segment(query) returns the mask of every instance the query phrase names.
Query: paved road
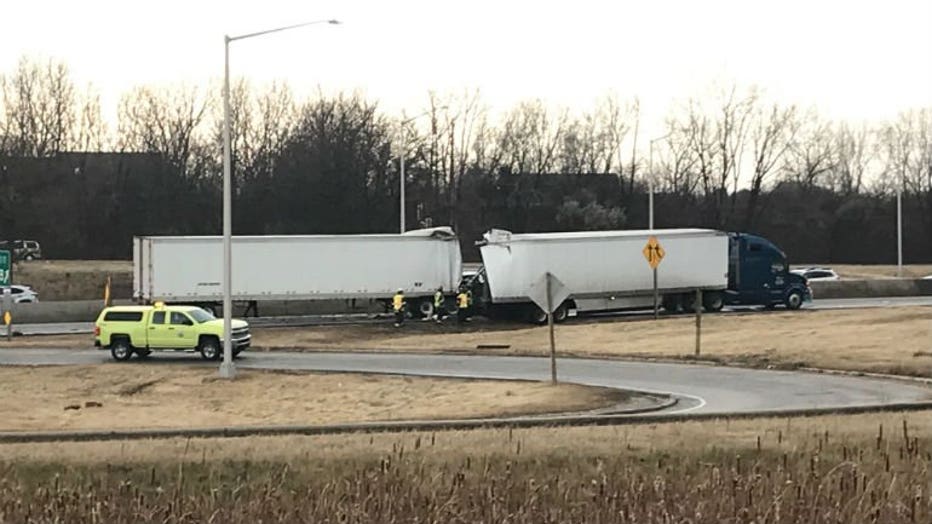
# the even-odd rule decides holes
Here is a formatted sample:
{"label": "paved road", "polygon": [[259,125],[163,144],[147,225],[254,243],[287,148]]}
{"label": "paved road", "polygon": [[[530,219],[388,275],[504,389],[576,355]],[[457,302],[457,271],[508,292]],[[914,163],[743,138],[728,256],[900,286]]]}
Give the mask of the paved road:
{"label": "paved road", "polygon": [[[681,412],[715,414],[867,406],[932,400],[932,388],[902,381],[796,372],[771,371],[698,365],[567,358],[558,360],[558,372],[562,381],[675,395],[679,404],[662,413]],[[363,372],[476,378],[550,380],[549,360],[545,358],[371,353],[306,353],[277,352],[244,354],[237,365],[244,368]],[[0,349],[0,365],[97,364],[110,361],[107,351],[81,349]],[[216,366],[192,354],[157,354],[148,361],[136,361],[126,364],[143,366],[161,363],[185,366]]]}
{"label": "paved road", "polygon": [[[856,298],[848,299],[822,299],[806,305],[805,309],[826,310],[884,307],[926,306],[932,306],[932,296],[908,297]],[[362,314],[349,314],[345,315],[315,315],[280,317],[267,317],[248,320],[252,326],[290,326],[346,324],[372,322],[372,315]],[[14,326],[14,329],[24,335],[79,334],[88,334],[93,332],[93,322],[71,322],[67,323],[24,324]],[[630,317],[635,318],[651,315],[651,311],[637,311],[626,313],[597,314],[592,316]],[[757,306],[725,308],[725,312],[744,312],[763,309]],[[4,328],[0,328],[0,334],[6,333]]]}

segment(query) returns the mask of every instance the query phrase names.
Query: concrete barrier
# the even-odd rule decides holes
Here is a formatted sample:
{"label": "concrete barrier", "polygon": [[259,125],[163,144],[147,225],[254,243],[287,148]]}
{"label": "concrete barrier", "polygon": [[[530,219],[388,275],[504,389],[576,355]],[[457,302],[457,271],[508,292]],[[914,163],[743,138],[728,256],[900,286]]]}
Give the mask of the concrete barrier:
{"label": "concrete barrier", "polygon": [[809,282],[815,299],[892,297],[913,296],[925,296],[932,295],[932,280],[916,279],[878,279],[874,280],[853,280],[819,281]]}

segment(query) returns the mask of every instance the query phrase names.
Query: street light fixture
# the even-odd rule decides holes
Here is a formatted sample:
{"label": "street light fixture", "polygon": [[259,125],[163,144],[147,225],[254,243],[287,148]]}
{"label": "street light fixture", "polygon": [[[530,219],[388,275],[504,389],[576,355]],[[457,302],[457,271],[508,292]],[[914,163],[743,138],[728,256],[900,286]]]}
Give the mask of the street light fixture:
{"label": "street light fixture", "polygon": [[220,377],[225,378],[233,378],[236,373],[232,358],[232,272],[231,268],[232,252],[231,171],[230,112],[229,63],[229,46],[231,42],[318,24],[327,24],[336,25],[341,23],[337,20],[318,20],[235,36],[224,35],[225,68],[224,73],[223,96],[224,123],[223,130],[223,275],[222,289],[223,297],[223,361],[220,367]]}
{"label": "street light fixture", "polygon": [[404,112],[402,112],[401,131],[400,175],[400,234],[404,234],[406,230],[405,195],[405,167],[406,145],[406,128],[407,124],[417,119],[429,114],[435,114],[436,111],[446,109],[446,105],[441,107],[430,109],[410,118],[404,119]]}
{"label": "street light fixture", "polygon": [[654,182],[653,159],[653,155],[654,143],[667,138],[673,134],[668,132],[667,134],[650,140],[649,145],[649,171],[650,171],[648,180],[649,188],[648,215],[649,213],[649,229],[654,230]]}

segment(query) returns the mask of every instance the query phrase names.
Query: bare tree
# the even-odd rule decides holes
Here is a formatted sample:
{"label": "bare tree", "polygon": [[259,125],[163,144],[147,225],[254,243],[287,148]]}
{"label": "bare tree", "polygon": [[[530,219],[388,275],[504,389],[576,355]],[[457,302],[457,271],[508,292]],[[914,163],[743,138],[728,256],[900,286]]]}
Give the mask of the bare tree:
{"label": "bare tree", "polygon": [[13,76],[0,78],[0,87],[2,91],[3,113],[0,134],[4,135],[4,149],[14,154],[32,156],[48,156],[67,149],[71,146],[73,134],[76,126],[75,91],[68,69],[64,64],[50,61],[42,65],[22,57]]}
{"label": "bare tree", "polygon": [[559,157],[560,170],[565,173],[611,173],[615,166],[615,161],[620,151],[623,142],[630,128],[631,106],[625,107],[612,95],[600,100],[593,111],[585,113],[580,117],[567,122],[563,136]]}
{"label": "bare tree", "polygon": [[716,147],[713,123],[711,117],[703,113],[694,100],[689,102],[686,121],[678,127],[678,131],[682,136],[682,140],[693,159],[698,177],[698,184],[704,196],[709,197],[717,195],[720,191],[726,187],[727,180],[717,181],[715,166],[720,152]]}
{"label": "bare tree", "polygon": [[545,173],[555,171],[558,148],[566,130],[568,115],[566,110],[561,110],[557,117],[553,119],[541,100],[525,101],[506,116],[499,139],[499,147],[502,151],[505,166],[517,173]]}
{"label": "bare tree", "polygon": [[102,151],[109,146],[108,130],[101,113],[100,97],[89,88],[81,103],[75,139],[75,146],[78,151]]}
{"label": "bare tree", "polygon": [[831,122],[823,120],[813,111],[809,111],[801,119],[796,139],[789,142],[782,168],[784,178],[809,187],[820,185],[831,186],[834,181],[829,179],[835,170],[838,156],[836,152],[838,141]]}
{"label": "bare tree", "polygon": [[774,104],[767,108],[756,109],[754,115],[754,125],[751,131],[751,135],[753,147],[754,163],[744,224],[746,230],[750,229],[753,223],[758,206],[762,189],[766,181],[776,170],[790,146],[795,142],[799,127],[797,115],[797,110],[795,106],[784,107]]}
{"label": "bare tree", "polygon": [[882,133],[886,164],[884,172],[885,186],[890,188],[901,187],[905,193],[918,195],[932,192],[932,108],[903,112],[896,121],[886,125]]}
{"label": "bare tree", "polygon": [[469,167],[475,147],[486,118],[487,108],[482,104],[479,91],[467,91],[460,95],[441,95],[435,92],[430,93],[430,110],[432,137],[432,150],[436,152],[439,187],[446,191],[446,204],[449,208],[450,224],[455,224],[455,212],[462,179]]}
{"label": "bare tree", "polygon": [[680,128],[675,121],[667,121],[667,137],[658,143],[660,144],[655,153],[660,173],[659,179],[662,189],[671,193],[686,196],[695,194],[699,186],[700,179],[697,168],[699,158],[690,146],[691,137],[688,128]]}
{"label": "bare tree", "polygon": [[[287,84],[273,82],[265,91],[257,93],[246,80],[240,79],[233,83],[230,92],[230,127],[232,170],[234,174],[234,191],[239,191],[248,183],[271,177],[275,159],[281,153],[296,124],[297,118],[297,108],[291,91]],[[213,114],[214,156],[219,166],[221,160],[223,129],[223,114],[221,104],[215,104]]]}
{"label": "bare tree", "polygon": [[843,122],[835,134],[834,145],[835,159],[830,182],[830,188],[845,195],[857,194],[861,192],[867,177],[876,148],[875,133],[865,125],[854,128]]}
{"label": "bare tree", "polygon": [[123,96],[119,105],[118,149],[127,151],[158,153],[184,173],[193,173],[193,153],[199,149],[197,145],[204,142],[202,125],[211,103],[210,99],[199,94],[197,88],[156,89],[145,87],[140,87]]}

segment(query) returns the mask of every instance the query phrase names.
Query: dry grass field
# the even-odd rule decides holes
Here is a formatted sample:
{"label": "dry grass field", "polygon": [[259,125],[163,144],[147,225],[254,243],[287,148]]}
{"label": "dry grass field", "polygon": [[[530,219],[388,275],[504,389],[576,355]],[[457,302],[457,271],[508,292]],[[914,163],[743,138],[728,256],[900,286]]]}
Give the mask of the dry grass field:
{"label": "dry grass field", "polygon": [[12,522],[417,522],[606,522],[926,523],[932,521],[932,413],[922,413],[698,422],[610,427],[323,436],[0,445],[0,464],[5,474],[0,486],[2,520]]}
{"label": "dry grass field", "polygon": [[257,425],[324,424],[383,420],[469,418],[588,410],[624,403],[629,394],[615,390],[563,384],[552,387],[549,383],[421,378],[395,376],[242,370],[234,382],[219,380],[215,368],[147,364],[143,365],[110,364],[101,366],[0,367],[0,431],[41,430],[173,428]]}

